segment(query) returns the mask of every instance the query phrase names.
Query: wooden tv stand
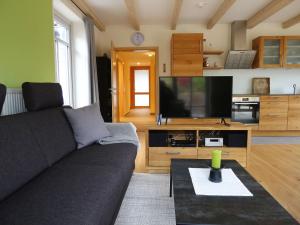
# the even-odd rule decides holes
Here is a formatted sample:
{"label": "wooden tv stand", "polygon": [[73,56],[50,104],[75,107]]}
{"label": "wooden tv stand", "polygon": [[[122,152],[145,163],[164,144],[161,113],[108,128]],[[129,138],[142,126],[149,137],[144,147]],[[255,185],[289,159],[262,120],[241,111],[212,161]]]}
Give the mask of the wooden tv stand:
{"label": "wooden tv stand", "polygon": [[[251,127],[239,123],[235,123],[230,126],[219,125],[177,125],[173,124],[167,125],[162,125],[148,126],[146,132],[146,162],[149,173],[161,173],[170,171],[169,170],[171,158],[196,159],[210,159],[212,150],[218,149],[222,150],[222,159],[233,159],[238,161],[242,166],[247,167],[247,156],[251,148]],[[204,143],[205,137],[223,137],[224,143],[223,147],[206,147]]]}

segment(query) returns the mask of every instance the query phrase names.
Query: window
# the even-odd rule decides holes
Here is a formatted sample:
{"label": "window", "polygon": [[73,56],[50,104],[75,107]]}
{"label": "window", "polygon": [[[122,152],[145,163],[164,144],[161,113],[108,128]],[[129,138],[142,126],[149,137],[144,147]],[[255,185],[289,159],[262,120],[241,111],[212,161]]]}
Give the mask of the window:
{"label": "window", "polygon": [[131,108],[149,108],[150,104],[150,80],[149,82],[150,76],[150,68],[148,67],[131,67]]}
{"label": "window", "polygon": [[55,46],[56,73],[56,81],[61,84],[63,92],[64,104],[67,105],[73,105],[72,71],[71,60],[71,52],[70,29],[70,25],[66,23],[61,19],[55,16],[54,24]]}

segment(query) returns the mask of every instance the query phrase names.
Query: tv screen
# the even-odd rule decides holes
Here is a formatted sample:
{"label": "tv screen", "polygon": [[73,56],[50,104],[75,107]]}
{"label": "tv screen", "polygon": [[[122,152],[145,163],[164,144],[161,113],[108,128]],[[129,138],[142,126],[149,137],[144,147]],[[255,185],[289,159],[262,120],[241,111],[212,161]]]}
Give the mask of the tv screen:
{"label": "tv screen", "polygon": [[165,118],[231,118],[232,100],[232,85],[233,81],[232,77],[205,76],[203,77],[160,77],[159,85],[160,97],[160,114]]}

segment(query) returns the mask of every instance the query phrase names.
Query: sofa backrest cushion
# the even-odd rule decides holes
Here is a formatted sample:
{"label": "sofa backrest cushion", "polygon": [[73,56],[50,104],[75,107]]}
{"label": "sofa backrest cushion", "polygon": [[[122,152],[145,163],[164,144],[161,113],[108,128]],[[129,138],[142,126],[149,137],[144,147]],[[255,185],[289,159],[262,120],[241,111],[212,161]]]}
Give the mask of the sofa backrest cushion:
{"label": "sofa backrest cushion", "polygon": [[41,172],[48,167],[47,160],[40,150],[33,136],[33,134],[27,123],[28,113],[15,115],[0,117],[0,200],[2,200]]}
{"label": "sofa backrest cushion", "polygon": [[6,86],[4,86],[4,85],[0,83],[0,116],[2,111],[2,110],[6,95]]}
{"label": "sofa backrest cushion", "polygon": [[53,165],[53,164],[72,151],[76,150],[76,142],[73,133],[72,129],[66,117],[62,107],[50,109],[34,112],[29,113],[28,125],[32,131],[33,135],[35,138],[41,150],[47,158],[49,166]]}
{"label": "sofa backrest cushion", "polygon": [[63,98],[62,89],[59,83],[35,83],[25,82],[27,83],[23,83],[22,88],[25,105],[27,109],[29,112],[41,110],[49,108],[54,108],[63,106]]}

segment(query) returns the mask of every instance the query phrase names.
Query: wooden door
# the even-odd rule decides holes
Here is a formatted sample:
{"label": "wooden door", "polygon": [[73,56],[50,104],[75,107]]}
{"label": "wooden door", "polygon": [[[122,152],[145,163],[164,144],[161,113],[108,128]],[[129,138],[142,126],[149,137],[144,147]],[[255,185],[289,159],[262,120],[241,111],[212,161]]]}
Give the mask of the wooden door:
{"label": "wooden door", "polygon": [[119,120],[119,113],[118,94],[118,82],[117,63],[117,56],[114,44],[111,42],[111,76],[112,83],[111,87],[112,101],[112,121],[114,122],[118,122]]}
{"label": "wooden door", "polygon": [[289,96],[289,100],[288,117],[288,130],[300,130],[300,96]]}
{"label": "wooden door", "polygon": [[189,33],[187,34],[173,34],[171,42],[171,74],[177,76],[196,76],[203,75],[203,33]]}
{"label": "wooden door", "polygon": [[254,67],[257,68],[278,68],[283,66],[284,43],[284,38],[280,36],[263,36],[265,37],[260,37],[254,40],[253,41],[252,46],[253,44],[253,49],[257,51],[257,53],[256,57],[254,61]]}
{"label": "wooden door", "polygon": [[262,130],[287,130],[288,108],[288,96],[261,96],[260,101],[260,114],[259,129]]}
{"label": "wooden door", "polygon": [[130,69],[131,73],[130,78],[130,85],[131,93],[130,91],[131,99],[131,109],[138,108],[149,108],[150,106],[150,67],[148,66],[132,66]]}
{"label": "wooden door", "polygon": [[291,68],[300,68],[300,36],[288,36],[284,37],[284,54],[283,61],[284,67]]}

